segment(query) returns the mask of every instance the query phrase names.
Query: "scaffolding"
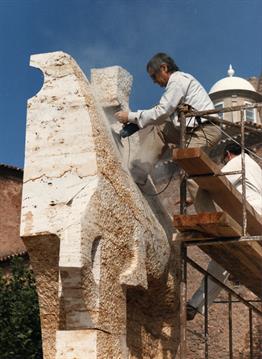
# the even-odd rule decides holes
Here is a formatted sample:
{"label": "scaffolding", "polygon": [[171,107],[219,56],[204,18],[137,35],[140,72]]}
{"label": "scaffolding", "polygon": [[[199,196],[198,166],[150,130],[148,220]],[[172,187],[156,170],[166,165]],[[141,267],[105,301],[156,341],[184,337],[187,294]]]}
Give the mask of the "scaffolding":
{"label": "scaffolding", "polygon": [[[245,130],[252,132],[260,132],[262,137],[262,130],[245,123],[245,110],[262,108],[262,103],[254,103],[256,104],[230,107],[217,110],[201,111],[196,111],[186,105],[179,108],[180,134],[180,157],[174,155],[174,159],[180,158],[179,164],[181,165],[180,182],[180,219],[186,217],[187,207],[186,201],[187,189],[187,178],[209,177],[224,176],[234,173],[233,172],[223,173],[219,171],[208,171],[212,173],[203,173],[190,175],[185,169],[191,168],[186,163],[184,167],[183,156],[188,153],[184,150],[186,147],[186,119],[189,117],[198,119],[203,118],[218,126],[228,126],[238,128],[241,135],[241,170],[234,172],[242,175],[242,209],[241,220],[237,219],[240,229],[235,234],[228,238],[224,235],[208,235],[200,230],[191,229],[186,228],[185,232],[179,235],[181,258],[180,307],[180,359],[186,359],[187,354],[186,335],[186,327],[187,320],[186,316],[187,294],[187,266],[188,264],[204,275],[204,298],[205,302],[204,307],[204,358],[209,359],[208,307],[208,278],[210,278],[228,293],[228,318],[229,340],[229,359],[233,358],[232,314],[232,306],[236,301],[244,304],[249,309],[249,346],[250,358],[253,359],[253,314],[255,313],[262,318],[262,311],[254,305],[252,301],[247,300],[198,265],[197,263],[187,256],[187,246],[198,246],[205,249],[205,252],[209,254],[209,248],[217,248],[221,246],[224,248],[232,246],[241,246],[242,243],[258,243],[257,253],[262,263],[262,221],[261,216],[255,216],[246,200],[246,179],[245,156]],[[240,124],[221,119],[218,114],[233,111],[240,111],[241,115],[241,119]],[[259,282],[255,281],[250,288],[256,295],[260,294],[261,288],[257,288]],[[201,153],[199,153],[197,158],[201,158]],[[241,275],[237,277],[241,281]],[[252,229],[249,222],[253,225]]]}

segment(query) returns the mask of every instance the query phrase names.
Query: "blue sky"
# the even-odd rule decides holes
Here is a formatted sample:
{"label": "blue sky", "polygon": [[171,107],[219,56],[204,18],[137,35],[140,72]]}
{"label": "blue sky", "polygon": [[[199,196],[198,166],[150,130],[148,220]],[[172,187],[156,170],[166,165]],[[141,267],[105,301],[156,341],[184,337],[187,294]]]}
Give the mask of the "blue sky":
{"label": "blue sky", "polygon": [[162,90],[152,83],[145,72],[145,65],[150,57],[157,52],[167,52],[174,58],[181,69],[192,74],[209,90],[214,83],[226,75],[228,65],[232,63],[236,76],[247,77],[260,75],[262,68],[262,0],[43,0],[0,0],[0,137],[0,163],[23,167],[26,114],[26,101],[41,88],[42,79],[41,72],[29,66],[30,54],[42,53],[62,50],[72,55],[89,78],[90,68],[117,65],[122,66],[132,74],[134,79],[130,105],[133,110],[151,107],[155,104]]}

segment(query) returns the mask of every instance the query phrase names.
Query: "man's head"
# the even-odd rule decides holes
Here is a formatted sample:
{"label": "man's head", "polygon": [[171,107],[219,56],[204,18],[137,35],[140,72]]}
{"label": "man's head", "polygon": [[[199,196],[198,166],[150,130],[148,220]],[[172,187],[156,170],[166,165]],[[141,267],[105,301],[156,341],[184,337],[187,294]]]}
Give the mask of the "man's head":
{"label": "man's head", "polygon": [[170,75],[174,72],[179,70],[178,66],[177,66],[172,58],[168,55],[164,53],[158,53],[152,57],[147,64],[147,71],[149,75],[155,83],[157,83],[159,86],[164,87],[167,85]]}
{"label": "man's head", "polygon": [[229,142],[225,147],[223,153],[223,162],[226,163],[230,160],[236,156],[240,155],[241,153],[241,146],[238,144],[234,142]]}

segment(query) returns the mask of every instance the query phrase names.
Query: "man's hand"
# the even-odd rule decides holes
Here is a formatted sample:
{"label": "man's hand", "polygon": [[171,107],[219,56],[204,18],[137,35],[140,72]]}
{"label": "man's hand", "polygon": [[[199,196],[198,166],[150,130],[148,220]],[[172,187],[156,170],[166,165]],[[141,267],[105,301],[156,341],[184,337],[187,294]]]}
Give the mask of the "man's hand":
{"label": "man's hand", "polygon": [[115,115],[115,116],[120,123],[125,124],[128,122],[128,112],[124,111],[118,111],[120,112],[116,112]]}

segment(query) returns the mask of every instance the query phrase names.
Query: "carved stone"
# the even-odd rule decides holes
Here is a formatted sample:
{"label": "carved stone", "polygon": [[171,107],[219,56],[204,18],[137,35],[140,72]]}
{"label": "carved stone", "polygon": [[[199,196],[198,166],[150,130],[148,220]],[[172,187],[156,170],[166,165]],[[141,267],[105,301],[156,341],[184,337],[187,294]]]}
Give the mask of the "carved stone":
{"label": "carved stone", "polygon": [[[44,355],[44,359],[129,358],[174,358],[178,344],[178,295],[174,262],[175,252],[171,247],[169,222],[155,200],[147,201],[134,182],[122,158],[121,147],[112,134],[111,122],[104,108],[121,104],[128,106],[128,96],[131,86],[131,77],[126,71],[118,67],[92,72],[93,82],[92,86],[73,59],[62,51],[31,56],[31,66],[39,68],[44,73],[44,83],[42,89],[28,101],[24,179],[21,224],[21,235],[27,248],[36,277],[40,308]],[[99,85],[101,77],[108,77],[113,86],[107,91]]]}

